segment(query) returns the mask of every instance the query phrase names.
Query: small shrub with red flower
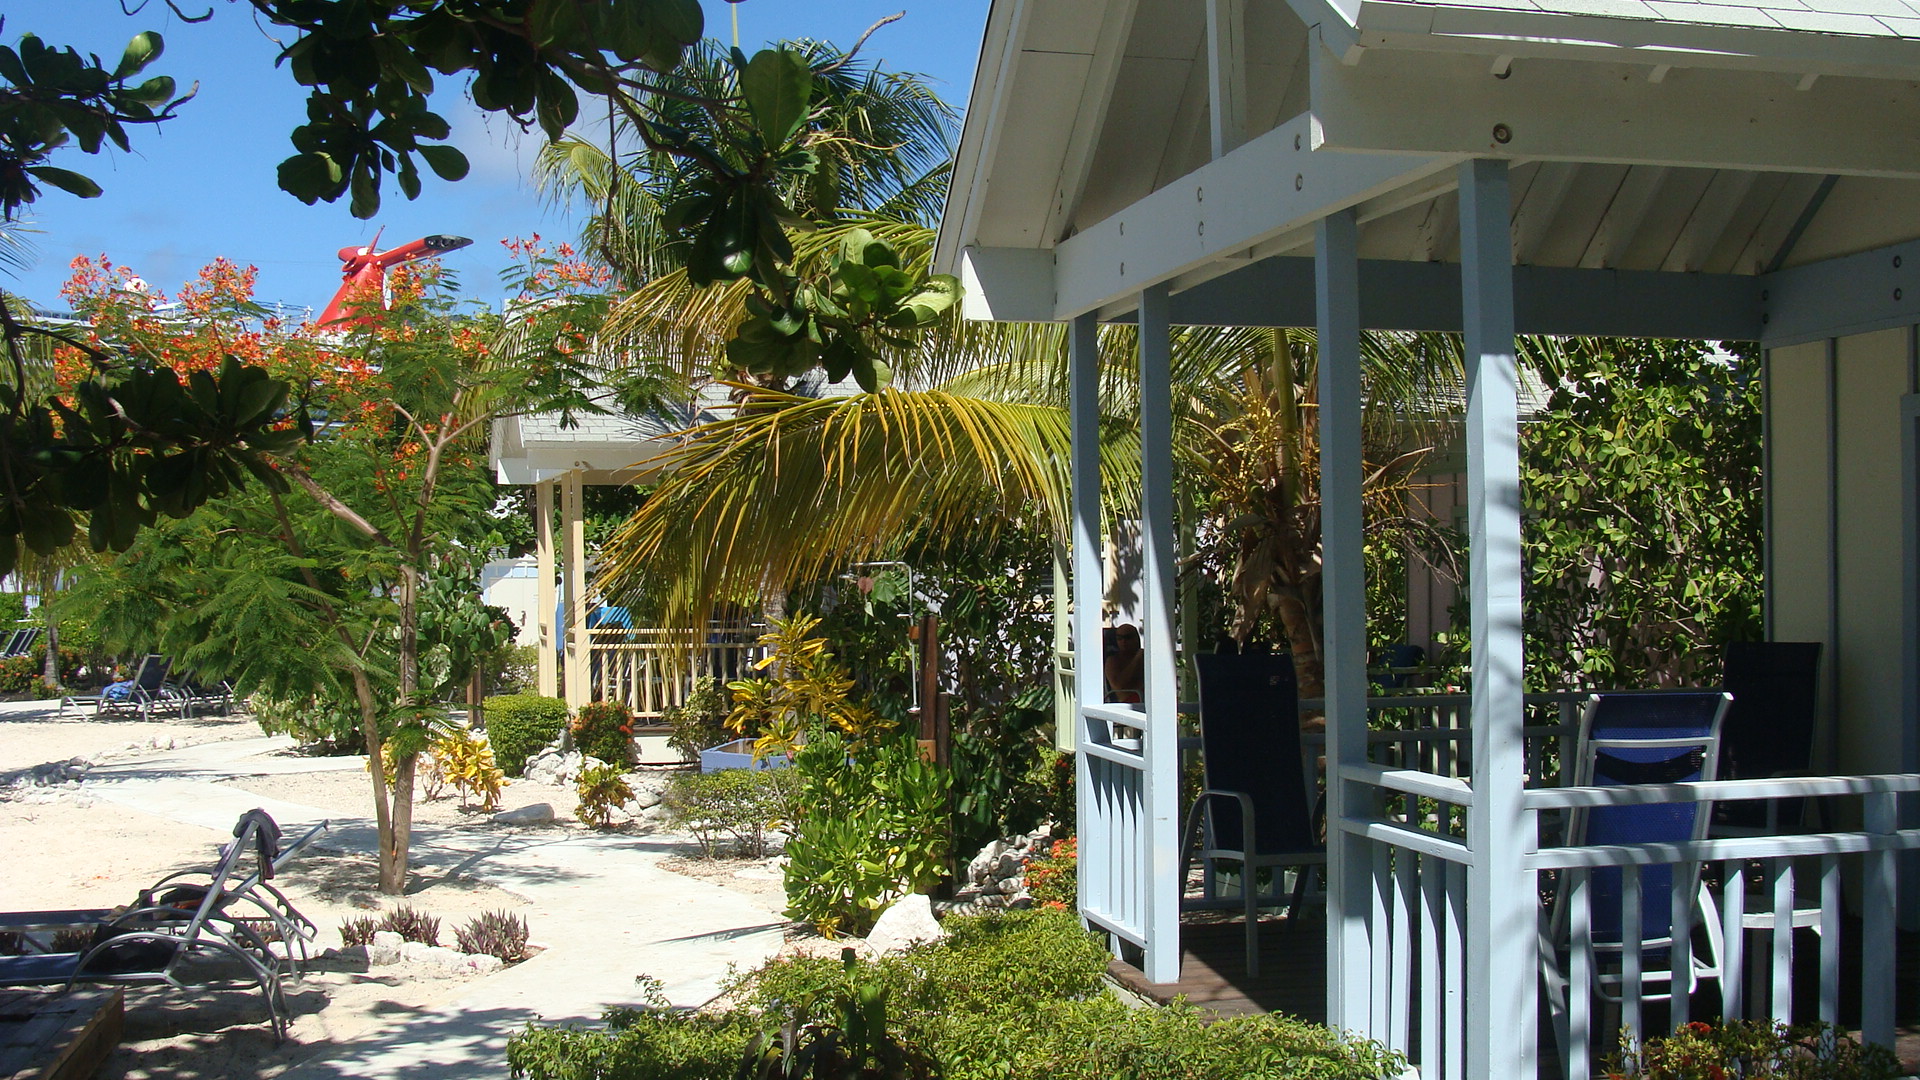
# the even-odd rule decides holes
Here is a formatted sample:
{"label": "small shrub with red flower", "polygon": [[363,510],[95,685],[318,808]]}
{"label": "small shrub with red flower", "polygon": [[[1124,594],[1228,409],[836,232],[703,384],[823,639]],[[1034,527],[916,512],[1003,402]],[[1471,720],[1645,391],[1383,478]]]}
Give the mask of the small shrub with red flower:
{"label": "small shrub with red flower", "polygon": [[1055,842],[1046,856],[1034,858],[1029,861],[1026,872],[1027,888],[1038,906],[1048,909],[1070,911],[1077,910],[1077,837],[1069,837]]}
{"label": "small shrub with red flower", "polygon": [[1637,1047],[1623,1031],[1619,1053],[1607,1062],[1607,1080],[1869,1080],[1891,1080],[1903,1073],[1896,1056],[1885,1047],[1860,1042],[1831,1024],[1789,1026],[1769,1020],[1731,1020],[1716,1025],[1698,1021],[1678,1026],[1670,1036],[1650,1038]]}
{"label": "small shrub with red flower", "polygon": [[583,753],[610,764],[622,766],[632,763],[634,718],[630,709],[623,701],[596,701],[582,706],[570,724],[577,745]]}

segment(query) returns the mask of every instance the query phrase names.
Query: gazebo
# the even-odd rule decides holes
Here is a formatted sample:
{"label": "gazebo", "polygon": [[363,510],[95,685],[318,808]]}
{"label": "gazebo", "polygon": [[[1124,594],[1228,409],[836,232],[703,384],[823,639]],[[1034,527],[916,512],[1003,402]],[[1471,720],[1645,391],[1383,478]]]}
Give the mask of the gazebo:
{"label": "gazebo", "polygon": [[[1179,966],[1178,754],[1169,344],[1172,325],[1314,326],[1319,338],[1327,653],[1328,1018],[1409,1052],[1427,1077],[1533,1076],[1547,1045],[1537,1025],[1541,878],[1617,866],[1635,890],[1641,865],[1722,863],[1734,882],[1760,864],[1772,886],[1766,911],[1744,911],[1742,888],[1724,890],[1723,1002],[1733,1011],[1751,966],[1771,966],[1774,987],[1756,1011],[1784,1017],[1792,1007],[1791,926],[1821,927],[1820,1015],[1838,1017],[1841,934],[1853,935],[1866,1037],[1892,1041],[1895,917],[1912,915],[1914,892],[1897,888],[1902,852],[1920,845],[1901,794],[1920,789],[1920,85],[1920,11],[1895,0],[994,0],[934,264],[963,278],[970,318],[1071,322],[1075,424],[1073,582],[1077,652],[1098,655],[1102,582],[1095,356],[1100,321],[1137,321],[1142,395],[1145,705],[1101,705],[1099,665],[1078,665],[1082,915],[1138,955],[1149,979],[1171,982]],[[1520,502],[1516,425],[1515,334],[1580,334],[1761,341],[1766,395],[1767,621],[1770,638],[1825,643],[1818,777],[1603,789],[1527,787],[1528,721],[1522,686]],[[1464,332],[1472,664],[1470,759],[1449,772],[1383,764],[1369,756],[1361,518],[1359,334],[1362,328]],[[1539,815],[1582,805],[1825,795],[1842,808],[1823,833],[1606,847],[1540,847]],[[1567,1074],[1584,1075],[1591,1024],[1577,911]],[[1464,809],[1465,829],[1384,809],[1415,798]],[[1139,752],[1112,743],[1111,721],[1145,729]]]}

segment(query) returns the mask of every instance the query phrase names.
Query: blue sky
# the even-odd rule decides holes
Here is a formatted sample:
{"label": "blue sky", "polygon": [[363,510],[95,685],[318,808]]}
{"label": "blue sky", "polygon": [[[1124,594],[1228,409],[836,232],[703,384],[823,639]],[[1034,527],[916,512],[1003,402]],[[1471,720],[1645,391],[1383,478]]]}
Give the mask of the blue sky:
{"label": "blue sky", "polygon": [[[166,39],[166,53],[152,70],[201,87],[198,96],[164,127],[133,132],[133,152],[90,156],[69,148],[52,161],[101,182],[105,194],[89,201],[48,189],[31,214],[38,259],[32,269],[0,284],[43,305],[59,305],[58,289],[75,254],[106,255],[170,293],[217,254],[259,267],[259,299],[321,308],[339,282],[337,249],[366,243],[383,225],[382,247],[434,232],[468,236],[476,243],[446,260],[468,295],[491,301],[499,298],[498,272],[507,264],[499,239],[539,232],[543,237],[572,238],[579,228],[573,214],[544,204],[528,175],[542,137],[472,108],[452,80],[442,80],[435,101],[474,166],[467,179],[449,184],[427,176],[420,200],[408,202],[389,181],[378,217],[365,223],[351,217],[345,201],[308,207],[277,188],[274,168],[292,152],[286,134],[304,118],[304,92],[273,60],[277,50],[243,4],[228,0],[180,0],[183,11],[215,10],[210,23],[182,24],[157,0],[132,17],[123,14],[121,0],[6,0],[1,34],[10,44],[25,32],[115,61],[133,33],[157,29]],[[956,107],[963,107],[978,55],[989,0],[748,0],[736,5],[704,0],[709,35],[729,41],[736,13],[742,48],[781,38],[813,37],[848,46],[876,20],[903,10],[906,17],[876,33],[861,54],[897,70],[921,73]]]}

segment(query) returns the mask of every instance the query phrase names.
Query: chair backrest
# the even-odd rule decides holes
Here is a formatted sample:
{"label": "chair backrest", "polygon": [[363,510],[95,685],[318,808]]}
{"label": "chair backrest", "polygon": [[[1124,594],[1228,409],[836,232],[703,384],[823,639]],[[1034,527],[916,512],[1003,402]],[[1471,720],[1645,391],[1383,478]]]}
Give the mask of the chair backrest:
{"label": "chair backrest", "polygon": [[[1296,674],[1290,654],[1205,654],[1196,656],[1205,787],[1248,793],[1254,808],[1258,854],[1276,854],[1317,848],[1303,767]],[[1238,805],[1216,798],[1208,804],[1212,847],[1243,850],[1243,832]]]}
{"label": "chair backrest", "polygon": [[[1714,780],[1717,775],[1720,730],[1731,698],[1725,692],[1692,690],[1595,694],[1589,698],[1582,716],[1574,783],[1579,786],[1620,786]],[[1627,845],[1704,839],[1712,812],[1709,801],[1598,807],[1572,813],[1568,841],[1575,845]],[[1670,863],[1646,866],[1641,873],[1643,940],[1665,937],[1670,927],[1674,867]],[[1618,868],[1601,868],[1592,873],[1592,924],[1596,940],[1618,940],[1622,919],[1622,879]]]}
{"label": "chair backrest", "polygon": [[157,691],[166,679],[170,669],[170,661],[166,656],[159,654],[147,654],[143,659],[136,673],[133,681],[138,689],[149,692]]}
{"label": "chair backrest", "polygon": [[37,627],[30,627],[22,631],[21,637],[14,647],[14,655],[23,655],[31,652],[42,633],[42,629]]}
{"label": "chair backrest", "polygon": [[[1822,646],[1820,642],[1736,642],[1726,645],[1723,654],[1723,687],[1734,696],[1723,727],[1719,776],[1723,779],[1749,779],[1810,774],[1813,770],[1814,730],[1818,708],[1819,669]],[[1716,820],[1726,825],[1755,830],[1769,825],[1784,832],[1800,831],[1804,823],[1806,799],[1784,799],[1770,805],[1757,801],[1727,802],[1716,809]]]}
{"label": "chair backrest", "polygon": [[23,628],[13,631],[7,640],[4,655],[9,657],[19,655],[24,649],[24,644],[28,639],[31,630]]}

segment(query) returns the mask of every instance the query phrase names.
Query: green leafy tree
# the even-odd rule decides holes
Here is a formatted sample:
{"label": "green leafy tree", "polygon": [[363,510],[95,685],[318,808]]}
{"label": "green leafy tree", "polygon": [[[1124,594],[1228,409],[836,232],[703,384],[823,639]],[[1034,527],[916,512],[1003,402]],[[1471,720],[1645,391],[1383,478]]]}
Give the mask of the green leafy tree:
{"label": "green leafy tree", "polygon": [[[351,705],[368,759],[392,765],[370,770],[380,839],[380,887],[398,894],[405,886],[416,759],[430,739],[434,695],[498,637],[498,622],[466,601],[474,567],[493,543],[488,524],[495,491],[485,468],[484,439],[490,419],[523,403],[538,375],[496,360],[485,347],[491,328],[487,319],[457,315],[428,283],[404,278],[395,286],[393,306],[340,343],[291,334],[265,340],[266,359],[297,392],[300,409],[313,418],[315,437],[261,462],[267,483],[225,493],[185,519],[148,530],[129,553],[95,578],[102,618],[122,640],[139,638],[175,655],[178,663],[283,697],[314,698],[323,706]],[[166,332],[115,311],[126,291],[106,289],[89,312],[96,326],[126,324],[131,335]],[[217,323],[244,312],[245,303],[231,297],[202,316]],[[240,339],[230,326],[214,340]]]}
{"label": "green leafy tree", "polygon": [[1529,343],[1542,366],[1563,372],[1543,413],[1522,427],[1528,669],[1543,680],[1542,689],[1574,686],[1691,685],[1711,676],[1714,650],[1725,641],[1758,638],[1762,625],[1761,393],[1754,360],[1744,349],[1726,355],[1698,342],[1572,339]]}

